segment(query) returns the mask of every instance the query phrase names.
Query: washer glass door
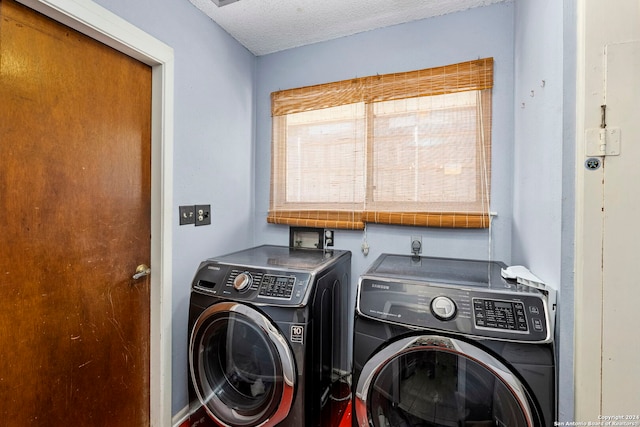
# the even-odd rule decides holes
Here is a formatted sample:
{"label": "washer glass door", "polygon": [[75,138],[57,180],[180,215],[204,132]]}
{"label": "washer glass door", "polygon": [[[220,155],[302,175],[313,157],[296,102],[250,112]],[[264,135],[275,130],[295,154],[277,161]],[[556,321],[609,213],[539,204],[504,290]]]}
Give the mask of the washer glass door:
{"label": "washer glass door", "polygon": [[438,336],[420,336],[400,340],[391,344],[371,358],[364,366],[358,381],[355,405],[358,425],[362,427],[425,426],[455,426],[482,427],[486,426],[529,427],[536,425],[527,392],[519,381],[506,366],[492,356],[467,342]]}
{"label": "washer glass door", "polygon": [[227,302],[211,306],[200,315],[192,330],[190,346],[190,359],[192,383],[200,401],[209,415],[221,425],[237,427],[246,426],[258,426],[267,427],[275,425],[287,416],[291,407],[294,391],[294,360],[286,340],[269,320],[256,310],[241,304]]}

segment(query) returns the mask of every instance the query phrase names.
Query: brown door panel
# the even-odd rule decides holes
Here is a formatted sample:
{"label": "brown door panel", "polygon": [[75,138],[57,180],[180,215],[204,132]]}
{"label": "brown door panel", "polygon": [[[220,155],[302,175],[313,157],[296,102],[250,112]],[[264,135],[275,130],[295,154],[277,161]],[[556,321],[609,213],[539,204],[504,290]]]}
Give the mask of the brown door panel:
{"label": "brown door panel", "polygon": [[141,426],[149,424],[149,278],[131,279],[137,265],[150,261],[150,184],[151,68],[10,0],[0,0],[0,346],[0,418],[4,426],[43,425]]}

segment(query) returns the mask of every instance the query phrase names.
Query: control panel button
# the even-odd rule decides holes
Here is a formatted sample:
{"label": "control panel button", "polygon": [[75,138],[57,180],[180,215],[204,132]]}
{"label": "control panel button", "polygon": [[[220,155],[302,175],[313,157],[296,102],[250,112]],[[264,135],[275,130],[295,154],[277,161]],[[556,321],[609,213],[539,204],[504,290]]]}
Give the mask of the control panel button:
{"label": "control panel button", "polygon": [[259,293],[261,297],[284,299],[291,299],[296,281],[294,276],[265,275]]}
{"label": "control panel button", "polygon": [[233,282],[233,286],[235,290],[240,292],[245,290],[249,288],[253,281],[252,275],[247,272],[244,272],[237,275]]}
{"label": "control panel button", "polygon": [[534,318],[533,321],[533,327],[535,331],[539,331],[539,332],[543,331],[543,325],[542,320],[538,318]]}
{"label": "control panel button", "polygon": [[528,332],[526,315],[523,303],[518,301],[499,300],[479,298],[473,298],[473,304],[475,323],[476,327],[497,329],[507,331]]}
{"label": "control panel button", "polygon": [[443,296],[436,296],[431,302],[430,306],[432,314],[437,318],[444,321],[452,319],[457,314],[457,309],[454,301],[447,297]]}

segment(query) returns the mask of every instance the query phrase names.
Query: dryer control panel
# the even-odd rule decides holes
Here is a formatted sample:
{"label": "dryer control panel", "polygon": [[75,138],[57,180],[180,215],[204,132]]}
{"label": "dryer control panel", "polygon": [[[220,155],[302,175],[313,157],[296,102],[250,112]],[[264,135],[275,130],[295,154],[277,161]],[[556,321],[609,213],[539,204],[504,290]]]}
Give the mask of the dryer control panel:
{"label": "dryer control panel", "polygon": [[553,314],[554,307],[549,307],[547,299],[543,291],[529,289],[514,285],[512,289],[506,288],[497,290],[405,281],[396,281],[385,278],[365,277],[359,281],[356,312],[360,315],[386,322],[412,327],[418,329],[429,329],[462,334],[475,337],[485,337],[511,341],[534,342],[549,342],[553,340],[550,318]]}
{"label": "dryer control panel", "polygon": [[194,291],[230,300],[250,302],[257,304],[266,303],[277,306],[302,306],[306,304],[307,296],[307,289],[312,277],[311,273],[292,271],[282,271],[229,265],[212,262],[204,262],[197,271],[192,287]]}

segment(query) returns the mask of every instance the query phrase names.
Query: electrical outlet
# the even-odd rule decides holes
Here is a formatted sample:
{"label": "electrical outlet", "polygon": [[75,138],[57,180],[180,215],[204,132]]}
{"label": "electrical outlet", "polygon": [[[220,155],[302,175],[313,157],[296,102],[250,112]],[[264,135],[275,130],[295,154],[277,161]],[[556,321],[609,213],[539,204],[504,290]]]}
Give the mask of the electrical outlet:
{"label": "electrical outlet", "polygon": [[192,204],[191,206],[179,206],[179,225],[194,224],[195,222],[195,208]]}
{"label": "electrical outlet", "polygon": [[422,253],[422,237],[420,236],[412,236],[411,239],[411,251],[413,255],[418,255]]}
{"label": "electrical outlet", "polygon": [[334,231],[332,230],[325,230],[324,233],[324,248],[331,247],[335,246],[334,245]]}
{"label": "electrical outlet", "polygon": [[207,225],[211,224],[211,210],[210,205],[195,205],[195,225],[198,226],[203,225]]}

